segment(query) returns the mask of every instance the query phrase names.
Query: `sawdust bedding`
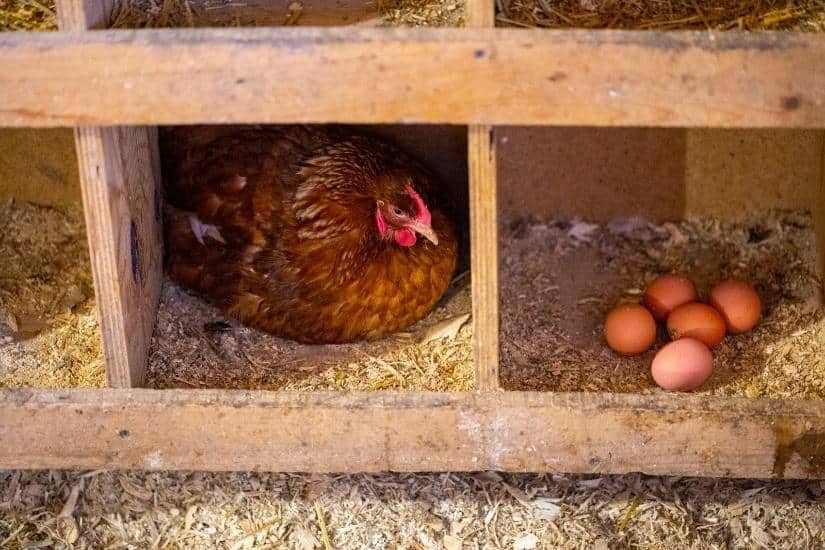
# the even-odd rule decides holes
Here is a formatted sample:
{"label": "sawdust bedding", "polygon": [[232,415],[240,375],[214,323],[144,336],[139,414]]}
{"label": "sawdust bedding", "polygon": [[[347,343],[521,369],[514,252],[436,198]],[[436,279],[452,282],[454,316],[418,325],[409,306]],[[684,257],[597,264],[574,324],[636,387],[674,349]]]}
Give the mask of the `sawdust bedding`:
{"label": "sawdust bedding", "polygon": [[765,0],[761,1],[723,0],[701,1],[687,0],[496,0],[496,23],[500,26],[556,28],[602,28],[664,31],[689,29],[718,31],[741,30],[749,31],[764,30],[780,30],[806,32],[825,32],[825,0]]}
{"label": "sawdust bedding", "polygon": [[55,0],[0,0],[0,31],[45,31],[57,29],[57,22]]}
{"label": "sawdust bedding", "polygon": [[0,387],[102,387],[105,381],[100,332],[81,205],[57,209],[11,200],[0,203],[0,328]]}
{"label": "sawdust bedding", "polygon": [[[121,0],[115,4],[112,20],[112,28],[183,27],[219,26],[259,26],[263,20],[265,25],[295,25],[310,24],[302,21],[305,6],[303,0],[295,0],[289,3],[279,3],[279,7],[286,7],[281,14],[272,13],[273,7],[260,2],[260,11],[237,12],[246,5],[232,0]],[[358,13],[355,3],[362,2],[361,19],[353,23],[342,20],[341,25],[353,24],[360,26],[423,26],[446,27],[462,26],[464,18],[464,0],[352,0],[353,14]],[[346,6],[347,2],[341,2],[338,6]]]}
{"label": "sawdust bedding", "polygon": [[14,550],[26,548],[284,548],[445,549],[502,548],[518,550],[558,548],[619,549],[731,549],[735,548],[810,549],[825,548],[825,482],[718,480],[698,478],[654,478],[637,475],[606,477],[549,475],[447,474],[319,476],[251,473],[168,473],[122,472],[0,471],[0,547]]}
{"label": "sawdust bedding", "polygon": [[167,281],[164,286],[148,364],[146,386],[154,388],[178,387],[289,390],[328,390],[332,389],[365,390],[396,389],[444,391],[465,391],[473,386],[471,303],[469,274],[465,273],[456,278],[440,303],[430,315],[407,331],[378,341],[345,345],[304,345],[265,334],[228,319],[203,300]]}
{"label": "sawdust bedding", "polygon": [[[618,220],[606,225],[561,221],[513,220],[501,235],[501,381],[507,389],[550,391],[598,391],[642,393],[658,392],[648,370],[656,348],[636,358],[623,358],[613,353],[605,344],[602,333],[605,314],[621,301],[638,301],[647,283],[662,272],[680,272],[693,278],[702,297],[722,277],[740,277],[753,283],[763,299],[763,319],[751,333],[728,337],[714,352],[714,373],[699,392],[727,396],[816,399],[825,397],[825,317],[821,279],[816,274],[816,248],[813,221],[806,212],[774,212],[764,214],[754,223],[722,223],[716,220],[690,219],[677,224],[654,225],[639,219]],[[668,341],[662,329],[658,344]]]}

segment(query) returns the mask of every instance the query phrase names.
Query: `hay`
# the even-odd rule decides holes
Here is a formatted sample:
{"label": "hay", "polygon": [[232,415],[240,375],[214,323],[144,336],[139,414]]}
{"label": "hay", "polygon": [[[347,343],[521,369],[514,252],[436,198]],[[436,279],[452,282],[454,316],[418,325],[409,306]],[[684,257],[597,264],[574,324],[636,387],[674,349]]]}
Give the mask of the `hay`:
{"label": "hay", "polygon": [[138,28],[228,26],[265,26],[330,24],[372,26],[459,26],[463,24],[464,10],[464,0],[352,0],[351,4],[341,3],[330,11],[330,18],[316,19],[324,14],[324,6],[316,7],[314,16],[308,16],[302,1],[294,1],[283,11],[280,6],[255,5],[250,7],[232,0],[120,0],[115,6],[111,24],[111,28]]}
{"label": "hay", "polygon": [[498,25],[507,26],[558,28],[586,28],[643,29],[652,30],[705,29],[717,31],[734,30],[787,30],[817,32],[825,31],[825,0],[763,0],[758,2],[742,0],[715,0],[706,2],[694,0],[610,0],[606,1],[588,0],[496,0]]}
{"label": "hay", "polygon": [[467,474],[304,475],[253,473],[42,472],[0,471],[0,546],[13,550],[36,547],[65,548],[324,548],[325,530],[333,548],[414,548],[418,549],[499,548],[620,548],[673,549],[764,548],[789,549],[825,547],[825,482],[720,480],[697,478],[655,478],[638,475],[594,477],[590,476]]}
{"label": "hay", "polygon": [[48,31],[57,29],[56,10],[54,0],[0,0],[0,32],[5,31]]}
{"label": "hay", "polygon": [[396,0],[381,6],[380,11],[385,21],[387,26],[402,26],[417,27],[421,26],[442,27],[460,27],[464,25],[465,5],[464,0],[436,0],[432,1],[422,0]]}
{"label": "hay", "polygon": [[470,277],[463,276],[456,279],[439,306],[426,318],[404,333],[379,341],[346,345],[304,345],[274,337],[246,327],[226,318],[203,300],[167,281],[164,286],[148,364],[146,386],[154,388],[216,388],[291,390],[371,390],[394,389],[445,391],[464,391],[472,388],[474,376],[472,358],[472,327],[470,322],[463,325],[454,338],[447,337],[425,342],[428,328],[441,321],[467,315],[471,310]]}
{"label": "hay", "polygon": [[61,210],[10,200],[0,204],[0,335],[0,387],[69,387],[73,386],[102,387],[106,383],[101,347],[101,340],[82,210],[78,205]]}
{"label": "hay", "polygon": [[[815,275],[816,249],[813,223],[808,213],[771,211],[752,224],[692,219],[676,224],[654,225],[638,219],[621,220],[605,225],[516,219],[502,235],[501,314],[502,382],[507,389],[553,391],[597,391],[647,393],[658,391],[648,372],[656,348],[635,358],[619,357],[606,346],[602,333],[605,314],[622,300],[638,301],[647,283],[662,272],[676,271],[693,277],[702,296],[722,277],[740,277],[752,282],[763,299],[764,315],[758,327],[745,335],[729,336],[714,352],[714,373],[701,389],[703,394],[812,399],[825,397],[825,318],[820,279]],[[658,346],[668,341],[661,329]]]}

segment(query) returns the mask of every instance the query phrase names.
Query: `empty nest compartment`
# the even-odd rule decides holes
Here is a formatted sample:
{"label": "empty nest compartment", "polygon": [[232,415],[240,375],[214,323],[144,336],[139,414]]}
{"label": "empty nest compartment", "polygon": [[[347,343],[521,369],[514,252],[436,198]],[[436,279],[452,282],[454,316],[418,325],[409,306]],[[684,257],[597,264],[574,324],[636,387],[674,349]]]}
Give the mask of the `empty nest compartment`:
{"label": "empty nest compartment", "polygon": [[99,325],[71,130],[4,130],[0,134],[0,147],[4,151],[0,163],[0,303],[0,387],[102,387],[106,383]]}
{"label": "empty nest compartment", "polygon": [[753,284],[762,299],[762,319],[756,327],[744,335],[728,335],[714,353],[714,373],[696,392],[728,396],[817,399],[825,397],[825,312],[819,236],[824,230],[810,210],[824,200],[820,193],[823,144],[820,132],[764,130],[551,129],[503,128],[497,131],[502,222],[500,232],[501,384],[510,390],[660,393],[649,372],[653,356],[669,338],[661,325],[655,347],[640,356],[622,357],[608,348],[603,335],[605,315],[620,302],[639,302],[647,284],[659,274],[676,273],[692,278],[703,301],[712,285],[726,278],[741,278]]}

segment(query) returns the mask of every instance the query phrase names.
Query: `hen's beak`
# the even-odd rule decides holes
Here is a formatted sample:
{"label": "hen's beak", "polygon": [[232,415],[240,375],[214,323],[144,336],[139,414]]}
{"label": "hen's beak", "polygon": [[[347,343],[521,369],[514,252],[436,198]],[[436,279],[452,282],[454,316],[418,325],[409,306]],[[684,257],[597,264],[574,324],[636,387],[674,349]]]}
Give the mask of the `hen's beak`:
{"label": "hen's beak", "polygon": [[438,238],[435,232],[431,226],[423,223],[419,221],[414,221],[407,226],[407,227],[412,230],[424,237],[428,240],[435,245],[438,245]]}

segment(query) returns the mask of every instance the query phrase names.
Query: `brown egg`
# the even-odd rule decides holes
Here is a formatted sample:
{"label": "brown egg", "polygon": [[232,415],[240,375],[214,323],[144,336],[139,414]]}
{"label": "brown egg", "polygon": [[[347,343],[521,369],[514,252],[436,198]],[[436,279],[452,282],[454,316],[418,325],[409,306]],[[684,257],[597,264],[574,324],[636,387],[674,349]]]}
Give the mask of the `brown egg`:
{"label": "brown egg", "polygon": [[755,326],[760,319],[761,311],[761,300],[752,286],[744,281],[734,280],[727,280],[715,286],[710,292],[709,297],[710,304],[719,311],[726,323],[728,332],[735,334],[746,332]]}
{"label": "brown egg", "polygon": [[682,305],[672,311],[667,320],[667,328],[672,340],[676,340],[686,337],[697,339],[712,349],[721,343],[725,336],[726,330],[726,323],[716,309],[706,304],[694,302]]}
{"label": "brown egg", "polygon": [[656,337],[656,324],[650,312],[644,307],[638,304],[624,304],[616,307],[607,315],[605,326],[605,335],[608,345],[615,351],[624,355],[637,355],[642,353],[652,346]]}
{"label": "brown egg", "polygon": [[664,321],[675,308],[681,305],[695,301],[697,296],[693,282],[685,277],[670,274],[658,277],[647,287],[643,301],[645,305],[651,312],[657,321]]}
{"label": "brown egg", "polygon": [[690,391],[699,387],[711,375],[713,359],[711,352],[705,344],[693,338],[683,338],[666,344],[654,357],[651,368],[651,373],[654,380],[663,389],[671,391]]}

